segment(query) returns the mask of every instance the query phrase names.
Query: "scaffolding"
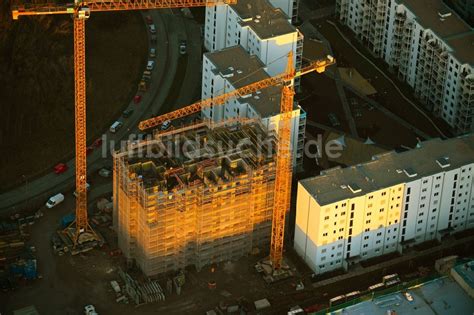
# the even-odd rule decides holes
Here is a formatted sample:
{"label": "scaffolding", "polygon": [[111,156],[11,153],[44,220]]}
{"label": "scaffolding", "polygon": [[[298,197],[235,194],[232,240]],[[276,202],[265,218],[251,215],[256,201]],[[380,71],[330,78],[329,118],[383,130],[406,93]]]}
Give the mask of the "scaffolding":
{"label": "scaffolding", "polygon": [[428,109],[433,110],[436,116],[442,112],[443,98],[449,58],[448,49],[444,43],[428,32],[425,32],[422,37],[420,43],[420,50],[418,59],[416,79],[415,82],[415,93],[426,105]]}
{"label": "scaffolding", "polygon": [[147,276],[159,274],[193,265],[198,269],[210,264],[239,258],[250,253],[256,248],[266,251],[270,242],[274,193],[276,136],[257,121],[233,121],[230,126],[225,122],[221,124],[206,122],[163,133],[156,132],[153,139],[128,146],[114,155],[114,197],[116,201],[117,229],[120,248],[128,259],[135,262]]}

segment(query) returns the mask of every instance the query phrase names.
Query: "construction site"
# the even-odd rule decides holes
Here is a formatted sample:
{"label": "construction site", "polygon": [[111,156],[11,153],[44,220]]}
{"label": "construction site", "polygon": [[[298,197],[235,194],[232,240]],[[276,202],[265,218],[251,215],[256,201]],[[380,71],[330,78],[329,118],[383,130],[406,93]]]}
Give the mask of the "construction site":
{"label": "construction site", "polygon": [[[12,21],[34,19],[39,15],[46,20],[59,15],[72,17],[71,37],[74,53],[70,63],[74,71],[74,112],[69,115],[74,121],[74,149],[69,160],[56,165],[53,172],[30,183],[21,175],[25,185],[18,195],[0,195],[0,218],[0,289],[11,292],[0,298],[0,313],[26,314],[14,310],[38,308],[29,314],[242,314],[323,314],[337,303],[346,303],[364,296],[374,296],[374,280],[380,297],[396,287],[384,283],[388,273],[397,278],[396,291],[406,290],[405,282],[415,285],[433,277],[433,261],[447,254],[466,256],[474,244],[472,232],[454,238],[448,243],[412,249],[408,255],[381,256],[347,270],[335,269],[319,275],[293,247],[297,206],[297,180],[333,166],[360,164],[405,143],[404,135],[415,146],[417,130],[401,119],[395,121],[409,130],[392,135],[396,140],[383,143],[369,133],[358,136],[354,117],[362,117],[362,102],[369,112],[379,108],[349,89],[346,98],[341,77],[362,77],[348,68],[336,67],[336,59],[348,57],[334,53],[313,35],[305,37],[308,30],[325,33],[326,27],[298,23],[298,0],[169,0],[111,1],[101,0],[93,2],[11,4]],[[101,12],[113,13],[132,10],[144,33],[138,48],[147,47],[141,57],[132,50],[127,52],[140,68],[128,78],[127,102],[117,102],[118,115],[101,119],[88,126],[90,88],[94,79],[86,77],[86,51],[97,50],[97,44],[91,44],[86,27],[90,18]],[[330,156],[328,147],[317,141],[315,130],[325,130],[324,143],[336,142],[344,151],[342,155]],[[309,156],[308,141],[315,146],[321,160]],[[316,223],[339,215],[328,210],[328,216],[312,218]],[[314,22],[320,11],[309,12],[306,5],[302,16],[312,16]],[[362,39],[371,42],[376,52],[380,43],[370,36]],[[367,114],[367,126],[379,120]],[[340,233],[346,226],[340,214]],[[336,227],[323,226],[336,235]],[[384,132],[393,133],[389,125],[383,127]],[[340,97],[341,104],[327,101]],[[301,80],[306,74],[312,74],[310,80]],[[370,16],[383,13],[378,8]]]}
{"label": "construction site", "polygon": [[270,242],[275,175],[275,159],[276,137],[274,133],[270,133],[257,121],[237,121],[230,124],[205,122],[195,125],[191,128],[162,133],[156,132],[154,139],[134,144],[114,155],[114,223],[118,236],[118,243],[125,257],[134,261],[147,276],[183,269],[189,265],[195,265],[198,270],[207,265],[236,259],[255,251],[266,251]]}

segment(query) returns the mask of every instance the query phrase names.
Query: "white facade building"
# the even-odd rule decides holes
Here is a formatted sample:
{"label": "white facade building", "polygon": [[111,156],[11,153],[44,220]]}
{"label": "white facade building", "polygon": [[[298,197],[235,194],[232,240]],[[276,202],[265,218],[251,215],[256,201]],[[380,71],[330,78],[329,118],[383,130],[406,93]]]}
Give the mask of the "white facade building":
{"label": "white facade building", "polygon": [[371,162],[343,169],[337,168],[322,172],[320,176],[300,181],[298,185],[294,246],[296,251],[317,274],[340,268],[346,268],[353,263],[373,257],[396,251],[401,252],[405,247],[435,239],[441,240],[446,235],[474,227],[474,133],[462,137],[446,140],[435,139],[420,143],[416,149],[401,153],[391,152],[374,157]]}
{"label": "white facade building", "polygon": [[[215,52],[204,54],[203,61],[202,86],[202,99],[206,99],[220,95],[269,77],[265,66],[255,55],[251,56],[240,46],[235,46]],[[264,125],[270,130],[274,130],[278,128],[281,99],[281,87],[270,87],[241,98],[228,101],[225,105],[202,109],[202,116],[216,121],[220,121],[238,117],[247,118],[261,118]],[[292,114],[292,140],[294,166],[299,168],[303,165],[304,136],[306,124],[306,113],[296,104]]]}
{"label": "white facade building", "polygon": [[[212,52],[237,45],[241,45],[249,54],[257,56],[267,67],[267,72],[272,76],[285,72],[289,51],[293,52],[295,68],[299,70],[301,66],[303,49],[303,35],[288,21],[288,17],[281,9],[273,7],[268,0],[239,0],[237,4],[207,7],[206,14],[204,45],[208,51]],[[274,1],[283,3],[288,1]]]}
{"label": "white facade building", "polygon": [[371,1],[353,0],[337,0],[336,10],[342,23],[352,29],[359,40],[370,49],[375,56],[384,59],[397,75],[399,79],[406,82],[415,90],[415,94],[427,107],[444,120],[452,127],[453,131],[459,134],[474,131],[474,50],[472,46],[474,39],[474,30],[440,0],[427,1],[411,0],[395,0],[391,1],[381,0]]}

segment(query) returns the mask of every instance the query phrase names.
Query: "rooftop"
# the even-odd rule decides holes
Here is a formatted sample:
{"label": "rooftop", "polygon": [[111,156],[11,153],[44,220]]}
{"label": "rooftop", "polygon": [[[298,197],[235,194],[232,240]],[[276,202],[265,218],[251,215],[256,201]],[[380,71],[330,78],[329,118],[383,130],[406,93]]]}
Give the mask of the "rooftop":
{"label": "rooftop", "polygon": [[[346,199],[352,198],[399,184],[413,181],[442,172],[448,171],[474,162],[474,134],[463,136],[446,140],[434,139],[420,143],[415,149],[399,153],[393,151],[372,157],[372,161],[342,169],[338,168],[324,171],[318,176],[300,181],[307,191],[312,194],[320,205],[325,205]],[[360,191],[354,192],[349,189],[350,184],[360,187]]]}
{"label": "rooftop", "polygon": [[253,121],[247,122],[243,121],[232,124],[212,126],[208,124],[203,124],[171,135],[157,134],[154,140],[139,142],[123,149],[116,155],[122,158],[129,177],[139,179],[143,184],[145,188],[157,188],[161,191],[170,191],[200,184],[207,186],[224,183],[232,179],[274,163],[275,136],[259,123]]}
{"label": "rooftop", "polygon": [[458,265],[452,268],[454,269],[454,270],[462,279],[469,287],[472,291],[474,288],[474,260],[470,260],[470,261]]}
{"label": "rooftop", "polygon": [[[211,53],[206,53],[205,56],[213,63],[216,69],[213,73],[218,74],[227,80],[233,87],[237,89],[250,84],[270,77],[265,70],[265,65],[260,61],[258,57],[249,55],[240,45],[238,45]],[[248,103],[260,116],[266,118],[274,115],[280,112],[281,87],[269,87],[239,100],[242,103]]]}
{"label": "rooftop", "polygon": [[242,19],[241,26],[248,26],[262,39],[266,39],[291,33],[296,32],[296,28],[289,23],[289,17],[280,9],[276,9],[270,4],[268,0],[239,0],[237,4],[231,6]]}
{"label": "rooftop", "polygon": [[410,303],[401,292],[399,292],[379,297],[369,301],[362,302],[352,306],[346,307],[341,314],[341,310],[336,311],[328,314],[338,314],[357,315],[361,314],[370,315],[386,315],[391,310],[396,312],[391,314],[429,315],[434,315],[438,314],[449,315],[472,314],[474,311],[474,302],[455,281],[447,277],[431,281],[420,286],[414,287],[408,290],[414,300]]}
{"label": "rooftop", "polygon": [[430,29],[448,45],[453,49],[453,55],[461,62],[474,64],[474,30],[469,25],[441,0],[396,0],[400,4],[404,4],[411,12],[417,16],[417,20],[425,29]]}

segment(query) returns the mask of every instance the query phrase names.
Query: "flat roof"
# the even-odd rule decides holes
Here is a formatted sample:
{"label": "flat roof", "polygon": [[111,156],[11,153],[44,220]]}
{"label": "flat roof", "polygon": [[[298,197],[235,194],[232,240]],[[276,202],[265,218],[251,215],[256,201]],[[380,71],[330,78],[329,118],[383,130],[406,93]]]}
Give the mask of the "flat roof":
{"label": "flat roof", "polygon": [[[239,45],[218,51],[204,54],[213,64],[216,68],[215,73],[220,75],[225,78],[233,87],[237,89],[253,83],[270,77],[265,70],[265,65],[254,55],[250,55]],[[274,86],[264,89],[244,98],[240,98],[238,102],[250,104],[257,113],[263,118],[275,115],[280,112],[281,87]]]}
{"label": "flat roof", "polygon": [[[396,314],[423,315],[435,315],[439,314],[448,315],[473,314],[474,310],[474,302],[458,284],[452,279],[448,277],[444,277],[407,290],[414,299],[411,303],[399,292],[379,297],[372,300],[359,303],[345,308],[343,314],[350,315],[358,315],[362,314],[369,315],[386,315],[389,310],[395,311]],[[341,310],[338,310],[327,314],[341,314]]]}
{"label": "flat roof", "polygon": [[[420,143],[415,149],[399,153],[393,151],[372,157],[372,161],[345,168],[340,168],[324,171],[318,176],[299,181],[321,206],[367,194],[371,192],[403,183],[414,181],[424,177],[451,170],[474,162],[474,133],[467,135],[445,140],[433,139]],[[347,186],[354,184],[360,187],[360,191],[355,193]]]}
{"label": "flat roof", "polygon": [[474,260],[470,260],[470,261],[458,265],[452,268],[456,271],[456,272],[464,281],[471,289],[474,289]]}
{"label": "flat roof", "polygon": [[231,123],[214,124],[209,122],[196,125],[189,129],[183,128],[177,133],[170,135],[155,134],[155,139],[150,141],[140,141],[123,148],[117,154],[124,166],[123,171],[128,173],[129,177],[137,176],[145,188],[157,187],[161,191],[170,191],[199,184],[207,186],[228,182],[240,176],[248,174],[254,170],[261,170],[267,167],[273,167],[276,144],[276,138],[274,132],[270,131],[257,120],[244,120]]}
{"label": "flat roof", "polygon": [[[416,20],[426,29],[430,29],[448,45],[453,49],[452,54],[460,61],[465,63],[474,64],[474,29],[469,26],[462,18],[458,16],[456,12],[450,8],[441,0],[397,0],[397,3],[405,5],[411,12],[417,16]],[[442,19],[440,14],[446,16]]]}
{"label": "flat roof", "polygon": [[370,138],[366,140],[358,139],[344,134],[331,131],[327,131],[324,135],[325,144],[331,141],[341,146],[342,148],[338,155],[333,157],[327,155],[327,159],[338,163],[347,166],[366,162],[371,160],[372,156],[389,151],[387,149],[383,148],[372,142]]}
{"label": "flat roof", "polygon": [[248,26],[253,29],[256,34],[262,39],[266,39],[291,33],[296,32],[296,28],[289,22],[289,18],[281,9],[273,7],[268,0],[239,0],[236,5],[230,5],[242,20],[241,25],[244,26]]}

